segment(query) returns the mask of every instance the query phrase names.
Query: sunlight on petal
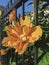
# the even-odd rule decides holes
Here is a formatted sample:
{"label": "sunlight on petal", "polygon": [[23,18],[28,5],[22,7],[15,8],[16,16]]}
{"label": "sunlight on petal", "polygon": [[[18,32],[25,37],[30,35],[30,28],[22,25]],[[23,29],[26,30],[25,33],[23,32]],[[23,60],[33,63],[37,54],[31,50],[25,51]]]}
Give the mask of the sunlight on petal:
{"label": "sunlight on petal", "polygon": [[[30,37],[30,41],[35,42],[41,37],[43,32],[40,26],[36,26],[36,30],[32,33]],[[32,27],[32,29],[33,29],[33,28]]]}
{"label": "sunlight on petal", "polygon": [[29,16],[25,16],[25,20],[22,19],[22,17],[20,17],[20,25],[23,26],[32,27],[32,22],[31,24],[30,17]]}

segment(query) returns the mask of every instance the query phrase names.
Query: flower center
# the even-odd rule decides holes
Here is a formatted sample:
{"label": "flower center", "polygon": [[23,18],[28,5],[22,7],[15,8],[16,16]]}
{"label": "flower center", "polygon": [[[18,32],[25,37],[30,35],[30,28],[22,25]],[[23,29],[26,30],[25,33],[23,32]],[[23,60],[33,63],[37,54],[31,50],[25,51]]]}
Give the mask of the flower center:
{"label": "flower center", "polygon": [[26,41],[26,37],[25,34],[21,34],[23,35],[20,35],[20,38],[23,40],[21,41]]}

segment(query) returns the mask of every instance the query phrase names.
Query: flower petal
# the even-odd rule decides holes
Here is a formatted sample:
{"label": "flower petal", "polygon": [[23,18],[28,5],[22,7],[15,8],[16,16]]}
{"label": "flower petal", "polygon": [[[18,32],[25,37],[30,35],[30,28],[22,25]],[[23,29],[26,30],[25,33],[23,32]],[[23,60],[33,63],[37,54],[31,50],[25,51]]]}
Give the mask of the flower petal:
{"label": "flower petal", "polygon": [[22,34],[22,28],[19,24],[15,22],[13,28],[19,35]]}
{"label": "flower petal", "polygon": [[28,39],[27,41],[20,43],[17,45],[15,52],[18,52],[19,55],[21,55],[27,50],[28,46]]}
{"label": "flower petal", "polygon": [[23,35],[24,33],[27,37],[28,36],[31,30],[31,27],[28,27],[24,26],[23,29]]}
{"label": "flower petal", "polygon": [[[16,42],[19,41],[19,38],[14,38],[15,37],[9,36],[9,37],[6,37],[3,39],[2,44],[3,46],[6,46],[6,47],[8,46],[8,47],[13,47],[14,48],[14,45],[18,44],[14,42]],[[15,44],[14,43],[15,43]]]}
{"label": "flower petal", "polygon": [[7,53],[7,51],[3,49],[0,50],[1,54],[2,55],[6,55]]}
{"label": "flower petal", "polygon": [[16,18],[16,10],[13,9],[9,15],[9,19],[11,23],[13,19],[14,21]]}
{"label": "flower petal", "polygon": [[20,25],[23,26],[32,27],[32,22],[31,24],[30,17],[28,16],[26,16],[24,21],[21,16],[20,19]]}
{"label": "flower petal", "polygon": [[[35,28],[36,28],[34,32],[33,31],[29,39],[30,42],[35,42],[42,36],[42,32],[43,32],[40,26],[36,26]],[[33,27],[32,30],[34,29]]]}
{"label": "flower petal", "polygon": [[[9,25],[5,27],[5,31],[6,31],[8,36],[12,36],[16,38],[17,37],[19,37],[19,35],[17,31],[16,31],[12,25]],[[18,30],[20,29],[15,28]]]}

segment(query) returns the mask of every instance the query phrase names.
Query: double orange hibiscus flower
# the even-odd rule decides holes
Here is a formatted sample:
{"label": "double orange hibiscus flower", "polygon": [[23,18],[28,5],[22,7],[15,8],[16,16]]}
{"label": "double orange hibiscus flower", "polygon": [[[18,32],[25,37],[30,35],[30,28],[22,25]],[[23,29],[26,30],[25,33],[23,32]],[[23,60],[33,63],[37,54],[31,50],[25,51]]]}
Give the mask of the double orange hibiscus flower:
{"label": "double orange hibiscus flower", "polygon": [[38,39],[39,41],[39,39],[42,35],[42,30],[40,26],[38,26],[32,27],[32,25],[29,17],[27,16],[26,16],[24,21],[21,16],[20,19],[20,24],[16,22],[14,22],[14,25],[11,24],[5,27],[5,31],[6,31],[8,36],[3,39],[2,44],[2,45],[7,47],[14,48],[16,53],[17,51],[19,55],[23,54],[26,50],[28,48],[28,44],[30,44],[30,42],[34,42],[33,43],[37,41]]}

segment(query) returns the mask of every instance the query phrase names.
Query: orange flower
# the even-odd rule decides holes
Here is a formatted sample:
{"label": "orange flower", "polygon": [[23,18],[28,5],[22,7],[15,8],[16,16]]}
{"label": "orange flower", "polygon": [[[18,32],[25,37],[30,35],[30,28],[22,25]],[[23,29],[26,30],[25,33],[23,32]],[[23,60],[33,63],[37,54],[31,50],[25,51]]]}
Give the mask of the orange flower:
{"label": "orange flower", "polygon": [[2,49],[0,50],[1,54],[2,55],[6,55],[7,54],[6,50]]}
{"label": "orange flower", "polygon": [[9,16],[9,20],[12,21],[16,19],[16,10],[14,9],[10,12]]}
{"label": "orange flower", "polygon": [[24,53],[28,47],[29,42],[36,42],[42,35],[42,28],[41,30],[40,26],[31,27],[27,26],[21,27],[21,25],[20,25],[15,22],[14,25],[11,25],[11,24],[5,27],[5,31],[7,32],[8,37],[5,37],[2,42],[2,45],[8,47],[15,48],[15,52],[19,52],[17,53],[20,54],[20,55]]}

